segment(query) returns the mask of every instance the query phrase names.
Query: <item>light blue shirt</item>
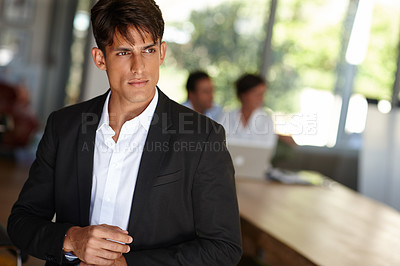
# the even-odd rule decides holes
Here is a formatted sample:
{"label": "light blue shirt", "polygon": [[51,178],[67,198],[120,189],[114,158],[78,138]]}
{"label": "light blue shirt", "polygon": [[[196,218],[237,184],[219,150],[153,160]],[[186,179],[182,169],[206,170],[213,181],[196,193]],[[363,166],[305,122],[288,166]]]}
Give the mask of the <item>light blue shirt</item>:
{"label": "light blue shirt", "polygon": [[[219,119],[223,112],[222,108],[219,106],[213,103],[213,106],[204,113],[204,115],[216,121]],[[182,105],[191,109],[194,110],[192,103],[188,100],[186,100]]]}

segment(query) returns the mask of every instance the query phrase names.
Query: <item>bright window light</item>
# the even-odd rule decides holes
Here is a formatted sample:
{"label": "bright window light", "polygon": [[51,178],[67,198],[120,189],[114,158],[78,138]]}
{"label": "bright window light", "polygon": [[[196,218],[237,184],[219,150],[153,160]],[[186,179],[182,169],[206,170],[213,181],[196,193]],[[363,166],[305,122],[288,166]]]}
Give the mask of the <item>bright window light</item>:
{"label": "bright window light", "polygon": [[75,29],[82,32],[87,31],[90,25],[90,22],[89,13],[84,11],[78,11],[75,16],[73,24]]}
{"label": "bright window light", "polygon": [[368,103],[364,96],[358,94],[356,95],[351,96],[349,104],[347,116],[346,120],[345,131],[348,133],[360,133],[364,132],[367,115],[368,107]]}
{"label": "bright window light", "polygon": [[390,112],[392,108],[392,106],[390,102],[386,100],[380,100],[377,105],[378,109],[381,113],[386,114]]}
{"label": "bright window light", "polygon": [[14,56],[14,51],[12,49],[8,48],[1,48],[0,46],[0,66],[6,66],[13,60]]}
{"label": "bright window light", "polygon": [[167,26],[168,27],[165,27],[164,37],[164,41],[170,42],[174,42],[180,44],[185,44],[189,42],[191,38],[191,32],[183,31],[176,28]]}
{"label": "bright window light", "polygon": [[348,46],[346,53],[346,61],[350,64],[355,65],[359,65],[364,61],[368,47],[371,23],[374,4],[374,0],[360,0],[358,6]]}
{"label": "bright window light", "polygon": [[341,102],[341,98],[330,92],[313,89],[307,89],[302,92],[300,99],[301,103],[301,113],[289,115],[277,114],[274,115],[275,129],[278,134],[292,135],[293,140],[299,145],[305,145],[333,147],[336,143],[340,114]]}

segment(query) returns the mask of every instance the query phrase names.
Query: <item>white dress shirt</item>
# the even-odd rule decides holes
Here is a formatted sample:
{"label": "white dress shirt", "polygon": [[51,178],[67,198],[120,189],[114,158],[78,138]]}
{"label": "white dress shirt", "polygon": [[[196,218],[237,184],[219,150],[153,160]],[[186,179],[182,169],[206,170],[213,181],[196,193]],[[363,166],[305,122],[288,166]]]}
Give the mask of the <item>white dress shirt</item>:
{"label": "white dress shirt", "polygon": [[254,110],[248,121],[246,127],[242,122],[240,109],[237,109],[230,112],[224,113],[221,118],[218,122],[222,124],[226,131],[226,136],[228,144],[232,141],[249,141],[260,146],[272,148],[276,148],[278,138],[274,130],[274,124],[272,118],[265,112],[261,108]]}
{"label": "white dress shirt", "polygon": [[132,201],[140,163],[142,154],[150,124],[156,108],[158,100],[158,92],[155,88],[155,95],[146,109],[138,116],[124,123],[121,129],[117,143],[112,138],[115,134],[109,123],[109,115],[108,106],[111,93],[107,96],[100,121],[96,133],[94,154],[93,177],[90,211],[90,225],[106,224],[117,226],[122,229],[127,230],[130,214]]}

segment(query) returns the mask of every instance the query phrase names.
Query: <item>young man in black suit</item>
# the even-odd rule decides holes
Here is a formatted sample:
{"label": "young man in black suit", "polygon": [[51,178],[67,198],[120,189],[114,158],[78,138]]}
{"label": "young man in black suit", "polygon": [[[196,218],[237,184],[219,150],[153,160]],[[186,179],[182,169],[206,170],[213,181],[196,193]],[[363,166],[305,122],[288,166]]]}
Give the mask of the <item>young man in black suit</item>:
{"label": "young man in black suit", "polygon": [[32,255],[46,260],[48,265],[79,263],[86,265],[235,265],[241,257],[241,244],[238,209],[235,189],[234,172],[230,156],[225,147],[225,133],[222,126],[207,118],[172,101],[158,89],[159,69],[164,60],[166,52],[166,43],[162,41],[164,22],[160,10],[153,0],[100,0],[92,9],[92,26],[98,48],[93,48],[92,53],[96,67],[107,72],[110,88],[105,94],[88,101],[53,112],[49,118],[27,181],[9,217],[8,232],[14,244]]}

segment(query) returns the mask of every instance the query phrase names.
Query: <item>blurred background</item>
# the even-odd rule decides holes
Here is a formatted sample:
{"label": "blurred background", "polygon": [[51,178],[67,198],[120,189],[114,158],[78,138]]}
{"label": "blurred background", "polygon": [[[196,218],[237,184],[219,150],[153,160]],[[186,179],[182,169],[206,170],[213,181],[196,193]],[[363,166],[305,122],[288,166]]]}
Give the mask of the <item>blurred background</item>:
{"label": "blurred background", "polygon": [[[186,100],[185,82],[190,71],[202,69],[209,73],[215,84],[215,102],[228,110],[239,106],[234,91],[234,82],[243,72],[257,72],[262,74],[268,82],[268,90],[265,96],[265,108],[271,111],[277,132],[292,136],[298,147],[290,150],[281,149],[275,166],[291,169],[315,170],[351,188],[400,210],[400,168],[397,163],[400,159],[399,82],[400,0],[201,0],[196,1],[176,0],[157,0],[166,22],[164,39],[168,46],[166,61],[161,68],[160,88],[170,97],[179,102]],[[90,27],[89,11],[95,1],[83,0],[0,0],[0,144],[2,158],[12,158],[20,162],[31,162],[48,115],[55,110],[90,98],[106,91],[108,84],[105,74],[96,68],[92,62],[90,50],[95,45]],[[7,172],[2,168],[2,176]]]}

